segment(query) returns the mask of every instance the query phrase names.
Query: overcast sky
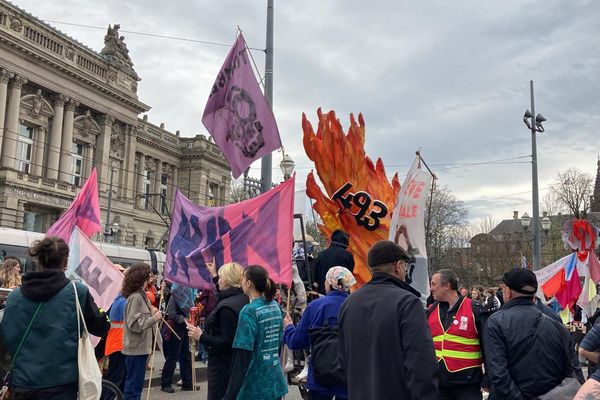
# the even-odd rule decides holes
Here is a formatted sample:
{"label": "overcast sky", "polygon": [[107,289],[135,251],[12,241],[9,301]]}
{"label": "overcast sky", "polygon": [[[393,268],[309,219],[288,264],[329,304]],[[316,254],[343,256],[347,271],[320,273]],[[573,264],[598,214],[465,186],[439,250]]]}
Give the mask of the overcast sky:
{"label": "overcast sky", "polygon": [[[302,188],[311,165],[302,147],[301,112],[305,112],[316,126],[316,109],[334,110],[347,129],[350,113],[363,113],[366,123],[366,153],[372,158],[381,157],[390,178],[397,171],[402,180],[418,147],[436,173],[441,185],[448,185],[457,197],[465,202],[472,221],[490,214],[497,220],[511,217],[513,209],[531,214],[531,165],[525,157],[512,164],[463,166],[467,164],[515,158],[531,155],[531,135],[521,120],[524,112],[530,106],[529,81],[535,81],[536,111],[547,117],[546,132],[538,136],[540,198],[558,172],[574,166],[595,176],[600,142],[600,46],[600,2],[592,0],[498,1],[452,1],[275,0],[274,110],[285,147],[295,161],[298,174],[297,189]],[[232,45],[239,24],[250,47],[265,48],[267,0],[157,0],[101,1],[63,0],[59,1],[15,0],[15,4],[41,19],[102,27],[97,29],[50,23],[98,52],[102,47],[107,24],[121,23],[121,29]],[[152,107],[148,119],[157,125],[163,122],[170,131],[181,130],[183,137],[206,132],[200,121],[209,91],[230,47],[156,38],[121,31],[141,80],[138,92],[140,100]],[[280,153],[274,153],[273,181],[281,180]],[[254,51],[253,56],[263,75],[265,53]],[[260,177],[260,162],[254,164],[251,174]]]}

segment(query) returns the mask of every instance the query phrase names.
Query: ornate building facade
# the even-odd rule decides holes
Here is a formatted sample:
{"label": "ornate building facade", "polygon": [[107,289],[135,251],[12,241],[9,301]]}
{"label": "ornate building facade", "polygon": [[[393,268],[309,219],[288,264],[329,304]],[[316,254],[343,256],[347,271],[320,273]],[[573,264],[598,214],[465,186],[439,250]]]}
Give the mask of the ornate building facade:
{"label": "ornate building facade", "polygon": [[119,25],[109,26],[102,51],[96,52],[8,2],[0,1],[0,226],[43,232],[64,212],[95,166],[98,176],[102,223],[115,228],[109,230],[110,236],[97,235],[96,240],[108,240],[130,246],[160,248],[166,237],[169,214],[175,192],[178,188],[198,205],[222,205],[228,202],[231,174],[229,165],[216,145],[201,134],[191,139],[167,131],[162,123],[158,126],[148,122],[146,115],[138,117],[151,108],[138,99],[137,88],[140,78],[135,71],[123,38],[119,33]]}

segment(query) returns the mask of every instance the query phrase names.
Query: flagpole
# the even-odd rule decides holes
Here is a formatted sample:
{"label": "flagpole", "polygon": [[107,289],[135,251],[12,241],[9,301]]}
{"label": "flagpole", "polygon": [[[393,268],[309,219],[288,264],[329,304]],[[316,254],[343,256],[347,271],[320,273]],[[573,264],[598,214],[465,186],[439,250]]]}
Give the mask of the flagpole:
{"label": "flagpole", "polygon": [[[271,108],[273,108],[273,39],[274,13],[274,0],[267,0],[267,22],[266,43],[265,80],[265,96]],[[261,158],[261,193],[264,193],[271,189],[272,183],[272,153],[269,153]]]}

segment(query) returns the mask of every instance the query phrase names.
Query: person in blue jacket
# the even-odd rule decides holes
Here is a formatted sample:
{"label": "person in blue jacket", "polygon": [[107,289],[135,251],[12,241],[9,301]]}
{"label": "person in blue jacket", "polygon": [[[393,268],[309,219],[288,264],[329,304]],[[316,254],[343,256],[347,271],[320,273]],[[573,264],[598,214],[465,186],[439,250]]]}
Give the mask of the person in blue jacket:
{"label": "person in blue jacket", "polygon": [[[325,280],[325,290],[327,295],[311,302],[307,307],[298,323],[298,327],[294,326],[289,315],[284,319],[284,341],[291,350],[300,350],[311,346],[309,334],[310,329],[324,326],[326,323],[330,325],[337,325],[338,314],[342,304],[349,294],[349,289],[357,282],[349,269],[336,265],[327,272]],[[345,400],[349,397],[345,386],[330,386],[317,382],[314,377],[312,367],[309,362],[309,367],[307,383],[311,400],[332,400],[335,396],[335,400]]]}

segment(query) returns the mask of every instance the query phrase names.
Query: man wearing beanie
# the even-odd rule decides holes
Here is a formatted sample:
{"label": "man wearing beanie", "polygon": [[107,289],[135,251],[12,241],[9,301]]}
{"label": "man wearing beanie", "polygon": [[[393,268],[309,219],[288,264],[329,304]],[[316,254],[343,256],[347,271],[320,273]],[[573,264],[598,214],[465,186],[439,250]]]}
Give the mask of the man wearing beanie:
{"label": "man wearing beanie", "polygon": [[535,274],[528,269],[514,268],[503,275],[501,286],[505,303],[500,310],[490,316],[485,327],[484,336],[486,363],[486,371],[488,375],[490,392],[489,400],[509,399],[515,400],[536,398],[551,391],[565,379],[574,375],[574,368],[570,356],[573,351],[573,344],[570,334],[562,324],[548,317],[537,308],[533,301],[538,285]]}
{"label": "man wearing beanie", "polygon": [[425,316],[424,307],[420,299],[420,293],[404,282],[409,255],[393,241],[379,241],[372,246],[368,253],[368,263],[373,275],[371,281],[349,296],[341,307],[338,322],[339,345],[341,366],[345,371],[348,388],[348,399],[353,400],[373,399],[382,400],[437,400],[438,369],[431,335]]}

